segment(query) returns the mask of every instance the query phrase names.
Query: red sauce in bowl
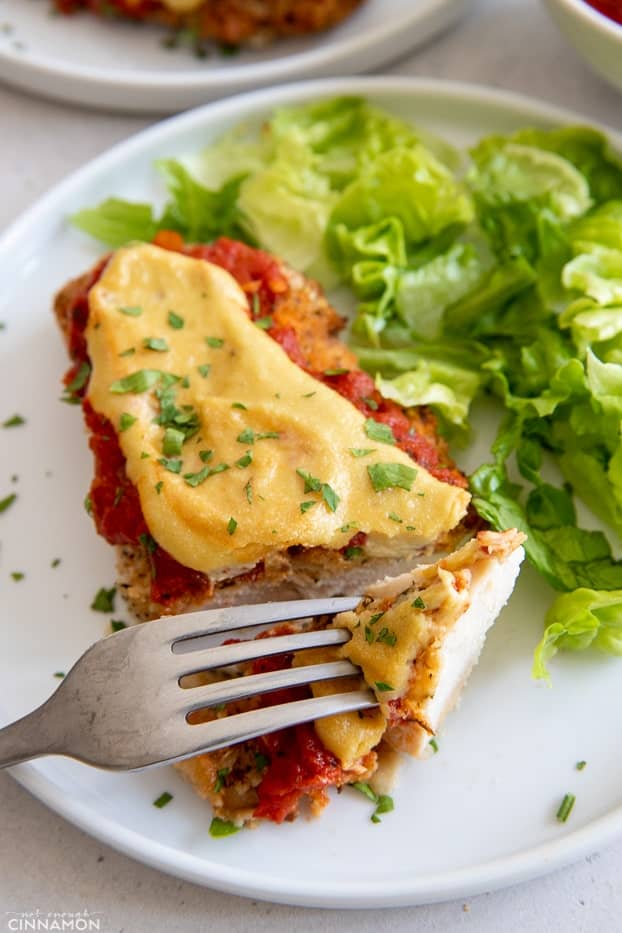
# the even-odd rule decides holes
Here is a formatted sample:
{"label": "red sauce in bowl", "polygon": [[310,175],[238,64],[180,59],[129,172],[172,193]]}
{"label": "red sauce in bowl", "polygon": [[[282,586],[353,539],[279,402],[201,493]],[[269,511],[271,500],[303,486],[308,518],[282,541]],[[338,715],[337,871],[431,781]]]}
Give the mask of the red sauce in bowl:
{"label": "red sauce in bowl", "polygon": [[586,3],[603,15],[617,23],[622,25],[622,0],[585,0]]}

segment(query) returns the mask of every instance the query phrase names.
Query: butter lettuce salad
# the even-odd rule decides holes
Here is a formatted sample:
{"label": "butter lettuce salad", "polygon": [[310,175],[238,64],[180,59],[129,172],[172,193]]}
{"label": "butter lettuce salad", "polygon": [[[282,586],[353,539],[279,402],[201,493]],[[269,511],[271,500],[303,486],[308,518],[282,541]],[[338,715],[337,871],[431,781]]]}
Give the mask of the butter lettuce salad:
{"label": "butter lettuce salad", "polygon": [[162,209],[112,198],[73,216],[75,226],[113,248],[134,240],[150,241],[162,229],[177,231],[190,241],[208,241],[224,234],[275,253],[328,288],[347,285],[358,302],[350,339],[363,367],[374,375],[381,393],[405,406],[427,404],[435,410],[447,435],[466,442],[472,401],[485,394],[499,400],[500,426],[489,459],[469,477],[475,510],[497,530],[516,527],[527,534],[527,557],[557,594],[548,610],[544,635],[535,651],[534,676],[548,678],[548,662],[559,649],[579,651],[591,646],[622,656],[622,562],[615,559],[607,535],[578,525],[576,506],[578,499],[609,528],[614,543],[622,536],[622,162],[602,134],[590,128],[526,129],[508,136],[488,136],[466,153],[357,98],[338,98],[277,110],[262,127],[240,126],[187,162],[167,160],[156,163],[169,195]]}

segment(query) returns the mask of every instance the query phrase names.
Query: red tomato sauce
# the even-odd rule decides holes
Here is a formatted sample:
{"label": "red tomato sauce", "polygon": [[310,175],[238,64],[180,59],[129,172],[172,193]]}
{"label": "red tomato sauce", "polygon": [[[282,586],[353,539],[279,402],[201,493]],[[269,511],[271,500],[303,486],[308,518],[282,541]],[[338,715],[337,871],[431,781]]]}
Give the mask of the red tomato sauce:
{"label": "red tomato sauce", "polygon": [[586,3],[605,16],[617,23],[622,24],[622,0],[585,0]]}

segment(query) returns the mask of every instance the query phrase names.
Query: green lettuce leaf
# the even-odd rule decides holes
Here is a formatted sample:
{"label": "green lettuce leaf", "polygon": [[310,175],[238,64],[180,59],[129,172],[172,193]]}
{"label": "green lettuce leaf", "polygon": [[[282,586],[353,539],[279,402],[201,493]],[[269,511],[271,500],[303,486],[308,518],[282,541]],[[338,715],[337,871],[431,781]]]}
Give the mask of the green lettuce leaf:
{"label": "green lettuce leaf", "polygon": [[587,588],[579,588],[573,592],[560,595],[547,612],[545,633],[535,652],[533,668],[533,677],[550,680],[548,663],[559,649],[577,651],[593,646],[609,654],[622,655],[622,589],[615,589],[604,592]]}

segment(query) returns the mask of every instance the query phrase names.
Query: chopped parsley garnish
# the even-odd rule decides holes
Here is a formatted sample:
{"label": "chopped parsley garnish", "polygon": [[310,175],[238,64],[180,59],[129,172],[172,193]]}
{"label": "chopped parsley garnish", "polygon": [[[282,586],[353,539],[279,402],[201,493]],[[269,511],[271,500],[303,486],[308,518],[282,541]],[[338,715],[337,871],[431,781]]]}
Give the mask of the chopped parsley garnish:
{"label": "chopped parsley garnish", "polygon": [[303,515],[317,504],[317,500],[308,500],[300,502],[300,511]]}
{"label": "chopped parsley garnish", "polygon": [[180,455],[182,451],[182,446],[185,440],[185,436],[184,432],[175,428],[167,427],[165,430],[162,445],[162,451],[165,457],[174,457]]}
{"label": "chopped parsley garnish", "polygon": [[188,376],[187,375],[182,378],[180,383],[181,387],[185,388],[189,388],[190,386],[190,380]]}
{"label": "chopped parsley garnish", "polygon": [[402,524],[403,523],[403,519],[398,515],[394,512],[390,512],[387,517],[394,522]]}
{"label": "chopped parsley garnish", "polygon": [[111,392],[115,394],[124,394],[128,393],[139,394],[149,390],[157,384],[162,374],[159,370],[141,369],[121,379],[114,381],[109,387]]}
{"label": "chopped parsley garnish", "polygon": [[202,364],[197,367],[197,369],[200,375],[205,378],[209,375],[210,369],[210,364]]}
{"label": "chopped parsley garnish", "polygon": [[577,762],[575,766],[577,771],[582,771],[586,766],[587,762],[584,760]]}
{"label": "chopped parsley garnish", "polygon": [[237,442],[248,445],[252,445],[256,440],[271,439],[279,439],[280,435],[279,432],[270,432],[256,433],[250,428],[246,428],[236,438]]}
{"label": "chopped parsley garnish", "polygon": [[312,397],[316,394],[316,390],[309,392],[302,395],[303,398],[308,398]]}
{"label": "chopped parsley garnish", "polygon": [[196,434],[200,427],[200,418],[198,412],[190,405],[183,405],[179,408],[176,404],[176,391],[174,385],[170,384],[157,389],[155,393],[160,405],[160,414],[153,420],[156,424],[182,432],[184,442]]}
{"label": "chopped parsley garnish", "polygon": [[376,452],[376,449],[366,448],[350,448],[349,451],[353,457],[358,458],[364,457],[372,453]]}
{"label": "chopped parsley garnish", "polygon": [[406,525],[406,530],[409,531],[413,532],[417,531],[417,530],[416,526],[410,525]]}
{"label": "chopped parsley garnish", "polygon": [[381,611],[376,613],[373,613],[369,620],[370,625],[374,625],[381,618],[385,615],[385,611]]}
{"label": "chopped parsley garnish", "polygon": [[234,534],[238,526],[237,522],[234,517],[230,517],[227,526],[227,531],[230,536]]}
{"label": "chopped parsley garnish", "polygon": [[164,338],[148,337],[143,339],[143,348],[159,352],[165,352],[170,349],[167,342]]}
{"label": "chopped parsley garnish", "polygon": [[366,641],[370,644],[372,644],[374,640],[374,633],[370,626],[366,625],[364,630],[365,636]]}
{"label": "chopped parsley garnish", "polygon": [[222,463],[214,467],[206,466],[196,473],[190,473],[184,474],[184,479],[187,485],[192,487],[196,487],[204,482],[209,477],[229,469],[229,464]]}
{"label": "chopped parsley garnish", "polygon": [[338,376],[346,374],[351,371],[347,368],[340,367],[325,370],[323,374],[326,376]]}
{"label": "chopped parsley garnish", "polygon": [[224,820],[218,817],[214,817],[211,821],[209,829],[209,835],[215,838],[228,836],[236,833],[243,828],[230,821]]}
{"label": "chopped parsley garnish", "polygon": [[117,309],[121,313],[127,316],[133,317],[137,317],[141,315],[143,311],[142,307],[138,306],[124,306]]}
{"label": "chopped parsley garnish", "polygon": [[54,672],[53,676],[58,679],[62,679],[66,676],[65,672],[59,671],[55,672]]}
{"label": "chopped parsley garnish", "polygon": [[273,324],[273,320],[271,316],[266,316],[259,318],[255,319],[254,323],[260,328],[266,330],[270,329]]}
{"label": "chopped parsley garnish", "polygon": [[212,348],[221,348],[224,343],[224,339],[211,336],[207,336],[205,340],[208,346]]}
{"label": "chopped parsley garnish", "polygon": [[2,424],[2,428],[9,428],[23,425],[27,422],[21,415],[16,414],[5,420]]}
{"label": "chopped parsley garnish", "polygon": [[17,499],[17,493],[12,493],[0,500],[0,513],[2,513],[8,509]]}
{"label": "chopped parsley garnish", "polygon": [[182,460],[174,458],[160,458],[158,462],[168,471],[177,474],[181,473],[182,465]]}
{"label": "chopped parsley garnish", "polygon": [[153,804],[156,808],[161,809],[169,803],[173,799],[173,795],[167,791],[164,791],[155,801],[154,799]]}
{"label": "chopped parsley garnish", "polygon": [[357,558],[363,554],[363,549],[359,547],[351,546],[353,547],[346,547],[344,550],[344,558],[347,560],[351,560]]}
{"label": "chopped parsley garnish", "polygon": [[155,485],[154,487],[157,494],[160,495],[162,489],[164,484],[163,481],[158,481]]}
{"label": "chopped parsley garnish", "polygon": [[120,417],[119,424],[119,431],[123,432],[130,428],[137,420],[137,418],[129,413],[123,412]]}
{"label": "chopped parsley garnish", "polygon": [[318,478],[303,470],[297,468],[296,472],[304,481],[304,492],[321,492],[322,496],[329,510],[333,512],[336,511],[340,498],[328,483],[322,483]]}
{"label": "chopped parsley garnish", "polygon": [[11,578],[16,582],[19,582],[24,579],[25,575],[23,572],[15,571],[10,574]]}
{"label": "chopped parsley garnish", "polygon": [[576,799],[575,795],[568,793],[564,796],[556,814],[556,819],[560,822],[566,822],[574,806]]}
{"label": "chopped parsley garnish", "polygon": [[235,463],[236,467],[240,468],[244,468],[250,465],[253,459],[252,453],[249,449],[244,456],[238,459]]}
{"label": "chopped parsley garnish", "polygon": [[51,568],[55,568],[59,566],[61,562],[61,558],[56,558],[52,560],[51,564]]}
{"label": "chopped parsley garnish", "polygon": [[173,311],[169,310],[167,317],[167,320],[170,327],[176,330],[181,330],[184,326],[184,319]]}
{"label": "chopped parsley garnish", "polygon": [[376,689],[380,692],[389,692],[394,690],[395,688],[391,685],[385,682],[379,681],[375,682]]}
{"label": "chopped parsley garnish", "polygon": [[383,627],[378,634],[376,638],[376,642],[383,643],[390,647],[396,646],[397,639],[396,635],[389,629],[387,627]]}
{"label": "chopped parsley garnish", "polygon": [[199,451],[199,457],[202,462],[207,463],[212,459],[213,455],[213,450],[209,449]]}
{"label": "chopped parsley garnish", "polygon": [[149,459],[150,458],[150,454],[144,451],[141,451],[140,459],[142,460],[145,459]]}
{"label": "chopped parsley garnish", "polygon": [[247,411],[248,410],[247,406],[240,402],[235,402],[231,404],[231,408],[236,409]]}
{"label": "chopped parsley garnish", "polygon": [[366,782],[352,782],[351,786],[370,800],[375,805],[375,809],[371,817],[372,822],[376,823],[380,822],[380,815],[393,811],[394,807],[393,799],[387,795],[378,795]]}
{"label": "chopped parsley garnish", "polygon": [[439,750],[437,739],[434,737],[429,741],[429,745],[432,749],[435,754],[437,754]]}
{"label": "chopped parsley garnish", "polygon": [[270,762],[269,758],[265,755],[261,753],[255,753],[255,767],[260,771],[266,768]]}
{"label": "chopped parsley garnish", "polygon": [[418,609],[422,610],[426,608],[426,606],[423,600],[419,595],[412,603],[412,607]]}
{"label": "chopped parsley garnish", "polygon": [[309,473],[298,468],[296,472],[304,481],[304,492],[319,491],[321,490],[322,484],[320,480]]}
{"label": "chopped parsley garnish", "polygon": [[358,528],[358,523],[353,521],[345,524],[339,528],[341,533],[346,533],[357,528]]}
{"label": "chopped parsley garnish", "polygon": [[116,508],[123,497],[125,491],[122,486],[118,486],[115,490],[115,494],[114,498],[113,505]]}
{"label": "chopped parsley garnish", "polygon": [[248,504],[252,504],[253,498],[253,493],[252,484],[250,480],[246,484],[244,488],[245,493]]}
{"label": "chopped parsley garnish", "polygon": [[372,440],[392,445],[397,444],[392,430],[390,426],[377,421],[372,418],[368,418],[365,422],[364,427],[366,435]]}
{"label": "chopped parsley garnish", "polygon": [[119,353],[119,357],[123,357],[122,358],[131,356],[135,353],[135,349],[134,347],[130,347],[125,350]]}
{"label": "chopped parsley garnish", "polygon": [[364,397],[362,400],[367,406],[370,410],[377,411],[379,407],[378,403],[372,398],[368,397]]}
{"label": "chopped parsley garnish", "polygon": [[373,488],[377,492],[392,488],[398,487],[410,491],[417,474],[417,469],[406,465],[397,463],[376,463],[367,467],[368,474],[372,483]]}
{"label": "chopped parsley garnish", "polygon": [[120,620],[111,619],[110,622],[111,629],[113,633],[120,631],[128,627],[124,621]]}
{"label": "chopped parsley garnish", "polygon": [[219,793],[225,785],[225,780],[231,769],[226,767],[217,770],[217,778],[213,789],[215,793]]}
{"label": "chopped parsley garnish", "polygon": [[139,540],[140,542],[149,554],[153,554],[157,549],[158,546],[156,541],[151,535],[147,533],[139,534]]}
{"label": "chopped parsley garnish", "polygon": [[335,512],[337,508],[340,498],[329,484],[323,483],[322,486],[322,496],[329,510]]}
{"label": "chopped parsley garnish", "polygon": [[85,497],[83,505],[84,505],[84,508],[88,515],[92,515],[92,501],[90,495],[87,494]]}
{"label": "chopped parsley garnish", "polygon": [[89,362],[83,361],[80,365],[73,379],[67,385],[61,400],[75,405],[78,401],[77,393],[85,386],[90,376],[91,368]]}
{"label": "chopped parsley garnish", "polygon": [[102,587],[97,592],[90,607],[93,610],[106,613],[114,611],[114,606],[116,591],[116,586],[109,589]]}

